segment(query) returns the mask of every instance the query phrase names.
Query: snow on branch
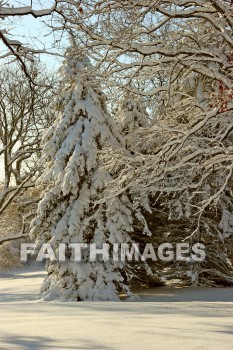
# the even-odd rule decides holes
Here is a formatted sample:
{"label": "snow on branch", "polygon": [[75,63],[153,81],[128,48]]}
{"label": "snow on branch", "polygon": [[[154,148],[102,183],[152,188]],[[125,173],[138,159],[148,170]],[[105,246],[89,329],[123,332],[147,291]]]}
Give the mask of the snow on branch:
{"label": "snow on branch", "polygon": [[17,16],[22,16],[31,15],[36,18],[50,15],[54,12],[58,12],[58,13],[62,10],[57,6],[60,4],[68,4],[76,6],[80,6],[80,1],[68,0],[55,0],[54,4],[50,8],[37,10],[33,9],[32,6],[20,7],[5,7],[0,5],[0,18],[12,17]]}

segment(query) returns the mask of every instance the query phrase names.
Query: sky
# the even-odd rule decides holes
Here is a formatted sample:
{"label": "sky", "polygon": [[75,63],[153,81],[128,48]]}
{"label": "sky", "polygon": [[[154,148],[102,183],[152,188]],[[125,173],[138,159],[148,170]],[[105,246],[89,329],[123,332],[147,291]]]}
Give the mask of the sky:
{"label": "sky", "polygon": [[[17,40],[28,46],[32,46],[35,48],[42,49],[46,48],[49,52],[55,52],[55,49],[51,46],[53,46],[55,40],[54,36],[44,22],[48,23],[51,18],[51,16],[44,17],[40,18],[35,18],[30,15],[26,16],[20,17],[14,17],[10,24],[8,20],[1,21],[0,29],[5,28],[9,30],[10,35],[8,35],[8,38]],[[60,65],[62,61],[61,58],[46,54],[41,54],[40,57],[41,62],[45,63],[48,68],[57,69]],[[46,8],[50,8],[54,1],[50,0],[40,1],[41,5],[38,5],[39,1],[33,1],[33,9]],[[19,1],[10,1],[8,2],[16,7],[26,6],[30,5],[31,1]],[[67,44],[67,41],[63,35],[60,45],[60,52],[63,52],[62,48]],[[1,55],[4,48],[0,42],[0,47]],[[60,38],[61,33],[57,33],[57,38]]]}

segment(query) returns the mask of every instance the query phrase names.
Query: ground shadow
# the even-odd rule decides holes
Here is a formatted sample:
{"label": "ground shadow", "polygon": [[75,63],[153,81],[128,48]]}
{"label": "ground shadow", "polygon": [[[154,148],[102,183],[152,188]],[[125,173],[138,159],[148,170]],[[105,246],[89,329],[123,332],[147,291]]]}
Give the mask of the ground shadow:
{"label": "ground shadow", "polygon": [[112,348],[99,343],[84,339],[80,339],[74,344],[70,344],[64,340],[62,344],[54,339],[46,337],[36,337],[22,336],[9,334],[0,340],[2,345],[5,345],[1,349],[7,350],[5,349],[13,349],[17,346],[17,349],[28,350],[48,350],[46,349],[73,350],[112,350]]}

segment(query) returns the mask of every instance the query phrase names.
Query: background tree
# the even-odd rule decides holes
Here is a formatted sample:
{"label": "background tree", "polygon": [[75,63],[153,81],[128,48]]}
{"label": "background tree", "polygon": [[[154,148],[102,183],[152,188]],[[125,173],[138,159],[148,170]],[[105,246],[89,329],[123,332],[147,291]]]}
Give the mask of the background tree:
{"label": "background tree", "polygon": [[138,132],[143,128],[148,128],[150,124],[149,118],[149,114],[147,113],[145,101],[144,102],[143,98],[133,94],[126,93],[120,100],[115,111],[116,119],[118,123],[120,130],[122,136],[123,136],[127,148],[135,151],[139,148],[139,151],[143,152],[143,148],[146,149],[146,145],[140,144],[140,140],[138,137]]}
{"label": "background tree", "polygon": [[[0,215],[3,215],[12,203],[20,202],[27,190],[35,186],[35,180],[43,170],[38,166],[38,160],[40,156],[41,149],[40,142],[43,131],[53,123],[53,115],[49,108],[52,98],[52,94],[55,93],[55,80],[52,74],[48,78],[48,73],[35,69],[30,73],[39,84],[32,88],[30,84],[25,78],[24,74],[15,67],[5,67],[0,73],[1,86],[0,89],[0,140],[1,172],[0,205]],[[22,232],[17,232],[13,235],[7,235],[1,239],[1,243],[13,238],[21,237],[25,231],[24,218],[22,218],[21,224]]]}

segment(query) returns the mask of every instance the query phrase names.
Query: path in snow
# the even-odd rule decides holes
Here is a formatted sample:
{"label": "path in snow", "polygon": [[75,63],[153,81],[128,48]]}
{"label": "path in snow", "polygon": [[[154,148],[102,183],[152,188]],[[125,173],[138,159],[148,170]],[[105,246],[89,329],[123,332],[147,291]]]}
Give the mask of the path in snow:
{"label": "path in snow", "polygon": [[41,266],[35,265],[25,268],[12,270],[8,273],[0,273],[0,350],[12,349],[29,350],[68,350],[73,349],[98,350],[144,350],[148,349],[169,350],[233,350],[233,288],[203,288],[199,289],[189,288],[182,289],[160,288],[141,292],[141,302],[95,302],[61,303],[56,302],[44,303],[38,302],[38,290],[45,274]]}

